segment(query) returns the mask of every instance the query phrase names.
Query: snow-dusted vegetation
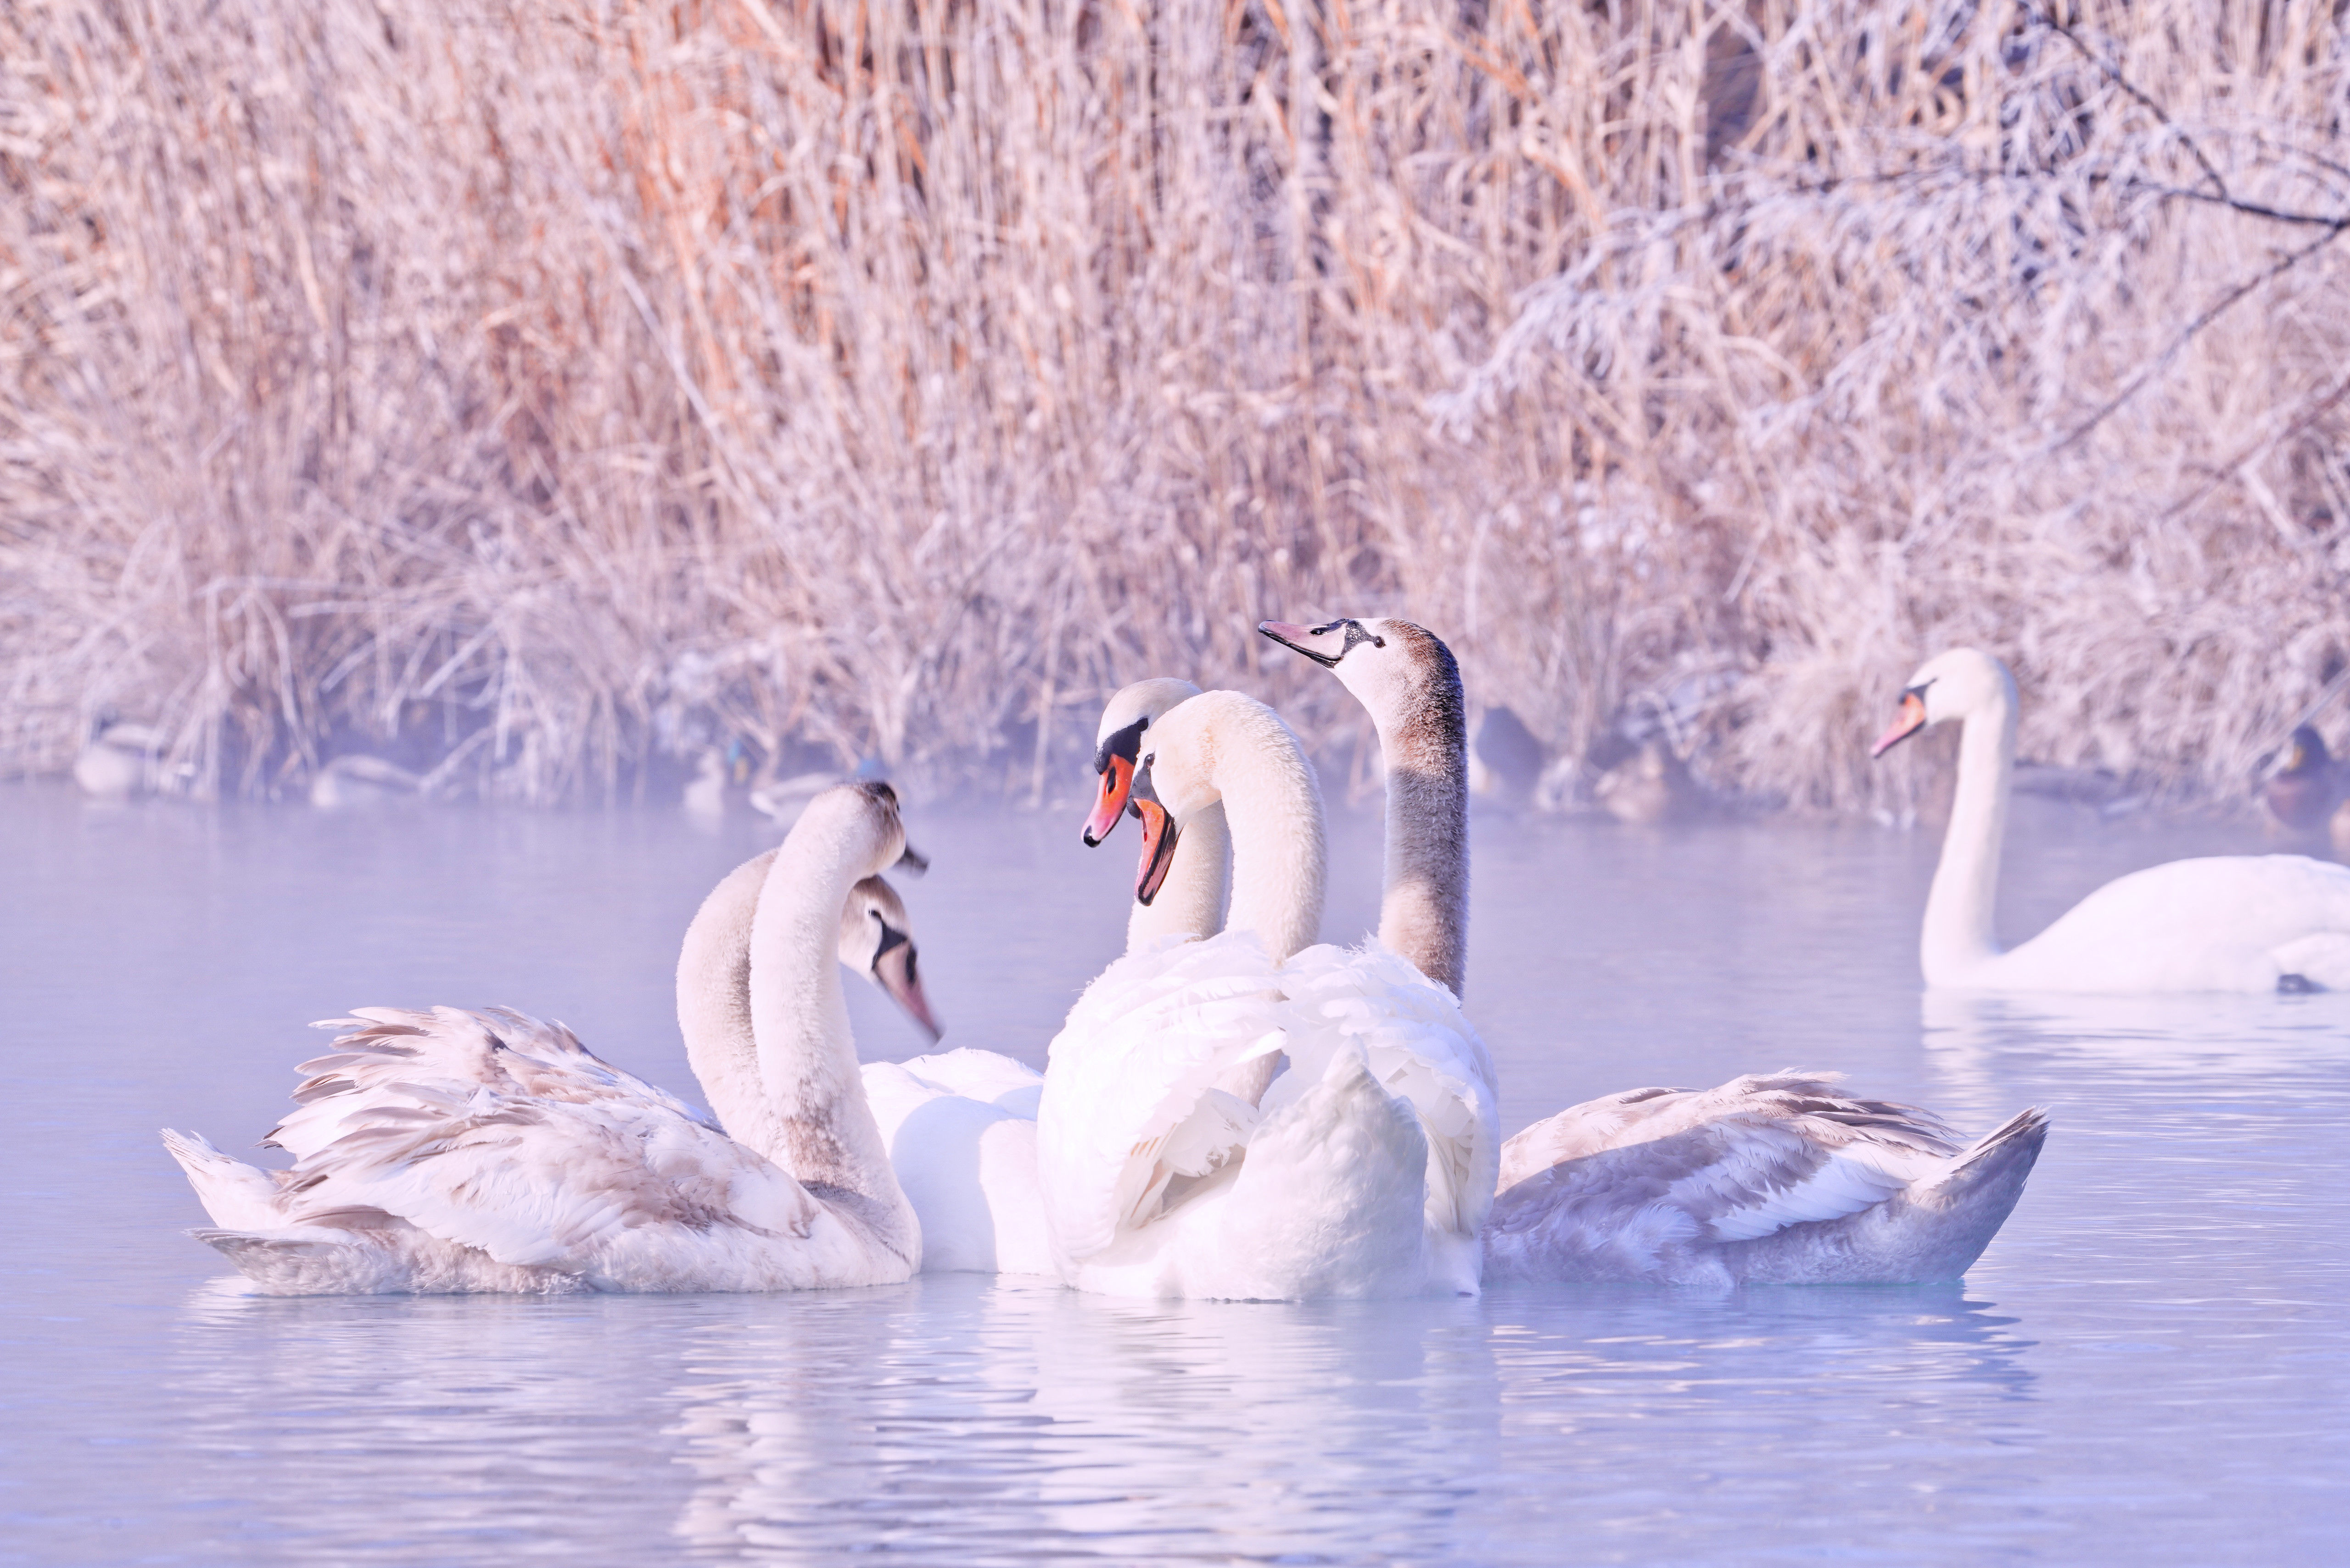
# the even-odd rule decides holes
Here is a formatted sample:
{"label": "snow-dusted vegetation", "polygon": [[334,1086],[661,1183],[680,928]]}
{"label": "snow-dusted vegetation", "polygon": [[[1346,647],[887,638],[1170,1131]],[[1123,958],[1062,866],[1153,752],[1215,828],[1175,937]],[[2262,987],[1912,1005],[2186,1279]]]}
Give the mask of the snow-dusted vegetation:
{"label": "snow-dusted vegetation", "polygon": [[156,726],[167,775],[199,792],[283,793],[352,751],[432,771],[437,786],[541,800],[671,785],[712,745],[781,765],[857,757],[1025,794],[1086,749],[1103,693],[1154,671],[1249,686],[1336,735],[1360,722],[1335,686],[1248,634],[1257,618],[1393,610],[1438,627],[1461,656],[1473,700],[1512,707],[1553,755],[1578,755],[1627,711],[1668,711],[1711,782],[1815,807],[1897,804],[1918,785],[1911,759],[1868,770],[1863,744],[1898,679],[1936,646],[1970,640],[2006,655],[2026,686],[2025,753],[2136,772],[2178,795],[2229,794],[2350,659],[2350,73],[2331,7],[2193,1],[1561,5],[1507,0],[589,4],[231,0],[213,8],[24,0],[0,20],[0,769],[59,770],[106,718]]}

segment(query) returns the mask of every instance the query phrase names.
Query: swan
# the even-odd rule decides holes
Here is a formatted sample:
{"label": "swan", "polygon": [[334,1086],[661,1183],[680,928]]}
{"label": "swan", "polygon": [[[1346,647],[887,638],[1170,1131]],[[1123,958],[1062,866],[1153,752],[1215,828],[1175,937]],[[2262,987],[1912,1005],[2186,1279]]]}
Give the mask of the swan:
{"label": "swan", "polygon": [[[1837,1075],[1792,1072],[1741,1077],[1710,1091],[1646,1087],[1572,1106],[1516,1134],[1503,1147],[1482,1241],[1485,1278],[1566,1282],[1916,1282],[1956,1279],[1974,1262],[2012,1208],[2045,1137],[2045,1116],[2028,1109],[1970,1147],[1930,1114],[1887,1102],[1852,1099],[1836,1091]],[[1316,628],[1267,621],[1259,631],[1327,667],[1367,709],[1383,742],[1390,781],[1387,853],[1392,887],[1399,865],[1412,867],[1427,888],[1460,888],[1462,898],[1421,899],[1394,936],[1382,920],[1383,940],[1414,942],[1440,966],[1465,962],[1466,836],[1448,818],[1417,803],[1456,797],[1467,782],[1459,747],[1428,743],[1440,714],[1458,711],[1458,666],[1440,639],[1407,620],[1338,619]]]}
{"label": "swan", "polygon": [[[1037,1180],[1036,1112],[1045,1079],[1034,1068],[999,1053],[964,1047],[898,1064],[872,1063],[862,1068],[867,1094],[901,1185],[922,1221],[924,1272],[976,1272],[1056,1276]],[[1221,804],[1205,811],[1176,857],[1164,893],[1150,903],[1132,902],[1128,927],[1129,953],[1222,929],[1227,843]],[[1096,807],[1085,831],[1087,843],[1097,842],[1128,809],[1136,781],[1137,740],[1154,722],[1200,691],[1187,680],[1155,679],[1130,684],[1110,698],[1098,726],[1096,768],[1100,779]]]}
{"label": "swan", "polygon": [[297,1108],[265,1140],[296,1157],[291,1170],[268,1173],[230,1159],[197,1135],[163,1134],[215,1225],[195,1231],[270,1294],[755,1291],[893,1283],[910,1278],[921,1261],[920,1223],[896,1181],[860,1085],[837,961],[868,972],[919,1020],[929,1021],[909,937],[882,912],[900,908],[877,874],[907,854],[894,793],[879,783],[836,788],[815,800],[780,849],[723,880],[689,928],[680,964],[680,1019],[691,1062],[719,1122],[591,1054],[567,1029],[508,1011],[362,1009],[342,1021],[333,1054],[304,1064]]}
{"label": "swan", "polygon": [[1876,757],[1923,728],[1950,720],[1962,724],[1958,777],[1949,825],[1923,918],[1920,953],[1925,983],[1933,990],[2095,992],[2303,991],[2350,987],[2350,868],[2299,856],[2211,857],[2168,862],[2131,873],[2098,888],[2034,938],[2003,951],[1992,938],[1992,915],[2014,755],[2018,702],[2015,683],[2004,663],[1975,649],[1957,649],[1926,661],[1905,685],[1897,719],[1872,749]]}
{"label": "swan", "polygon": [[1136,897],[1153,904],[1180,857],[1181,839],[1212,803],[1224,804],[1233,855],[1232,907],[1221,935],[1136,951],[1112,964],[1081,997],[1050,1047],[1038,1124],[1039,1166],[1054,1251],[1065,1281],[1086,1291],[1132,1296],[1266,1299],[1476,1292],[1476,1242],[1495,1158],[1489,1065],[1449,993],[1386,950],[1312,947],[1325,893],[1325,830],[1317,786],[1295,737],[1271,709],[1235,691],[1191,696],[1143,730],[1132,762],[1146,839]]}

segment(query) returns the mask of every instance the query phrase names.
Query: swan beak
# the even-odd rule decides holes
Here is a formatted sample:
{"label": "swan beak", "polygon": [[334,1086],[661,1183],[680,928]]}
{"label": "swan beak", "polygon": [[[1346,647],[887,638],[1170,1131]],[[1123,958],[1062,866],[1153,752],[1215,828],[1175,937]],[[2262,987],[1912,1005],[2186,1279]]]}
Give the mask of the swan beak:
{"label": "swan beak", "polygon": [[1903,692],[1896,722],[1876,741],[1871,752],[1872,758],[1880,757],[1889,749],[1909,735],[1925,727],[1927,719],[1921,690],[1913,689]]}
{"label": "swan beak", "polygon": [[918,879],[927,873],[930,864],[928,858],[908,843],[904,848],[900,858],[893,864],[893,869],[902,871],[910,877]]}
{"label": "swan beak", "polygon": [[1180,832],[1171,816],[1158,801],[1146,799],[1135,802],[1142,820],[1143,846],[1136,889],[1137,901],[1146,907],[1149,906],[1169,875]]}
{"label": "swan beak", "polygon": [[1257,628],[1260,634],[1328,668],[1336,668],[1338,660],[1308,646],[1305,640],[1314,635],[1313,629],[1297,624],[1267,620],[1260,623]]}
{"label": "swan beak", "polygon": [[1083,828],[1083,841],[1087,847],[1097,846],[1108,836],[1129,805],[1137,770],[1134,759],[1109,753],[1103,757],[1097,799]]}
{"label": "swan beak", "polygon": [[872,975],[877,983],[926,1032],[934,1044],[943,1033],[931,1011],[919,980],[916,950],[908,934],[883,922],[881,946],[873,961]]}

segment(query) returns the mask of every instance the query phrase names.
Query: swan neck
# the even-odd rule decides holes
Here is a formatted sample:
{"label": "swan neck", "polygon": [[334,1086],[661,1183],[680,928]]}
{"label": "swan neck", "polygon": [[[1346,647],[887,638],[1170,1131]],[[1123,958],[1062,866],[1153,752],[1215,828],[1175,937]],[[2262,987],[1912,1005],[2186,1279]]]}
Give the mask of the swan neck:
{"label": "swan neck", "polygon": [[2002,693],[1963,719],[1956,784],[1950,823],[1927,903],[1921,940],[1921,964],[1928,985],[1957,983],[1967,971],[1999,955],[1993,937],[1993,916],[2016,741],[2017,712],[2013,700]]}
{"label": "swan neck", "polygon": [[1457,676],[1395,723],[1378,723],[1386,784],[1384,875],[1379,934],[1380,944],[1413,963],[1424,975],[1461,995],[1465,980],[1465,935],[1469,864],[1467,831],[1467,747],[1465,720]]}
{"label": "swan neck", "polygon": [[[1244,704],[1216,705],[1206,711],[1210,718],[1208,784],[1223,804],[1232,851],[1232,888],[1228,928],[1253,930],[1277,963],[1316,940],[1326,890],[1326,823],[1315,774],[1294,734],[1269,708],[1243,698]],[[1181,819],[1186,833],[1199,814],[1194,810]]]}
{"label": "swan neck", "polygon": [[775,1130],[763,1080],[751,1006],[751,949],[753,923],[763,885],[777,852],[770,850],[737,867],[712,890],[691,922],[682,945],[676,976],[678,1017],[690,1066],[702,1086],[704,1102],[731,1137],[763,1151],[773,1144]]}
{"label": "swan neck", "polygon": [[885,1144],[867,1100],[846,1006],[837,947],[841,915],[852,887],[876,858],[868,826],[852,823],[845,833],[805,818],[775,857],[759,896],[751,940],[750,1003],[771,1130],[759,1152],[827,1201],[848,1196],[884,1244],[910,1258],[919,1244],[919,1225],[895,1179]]}
{"label": "swan neck", "polygon": [[1180,832],[1172,865],[1160,889],[1150,904],[1131,903],[1127,951],[1139,952],[1166,938],[1210,937],[1223,929],[1231,840],[1226,814],[1222,802],[1211,803],[1196,813]]}

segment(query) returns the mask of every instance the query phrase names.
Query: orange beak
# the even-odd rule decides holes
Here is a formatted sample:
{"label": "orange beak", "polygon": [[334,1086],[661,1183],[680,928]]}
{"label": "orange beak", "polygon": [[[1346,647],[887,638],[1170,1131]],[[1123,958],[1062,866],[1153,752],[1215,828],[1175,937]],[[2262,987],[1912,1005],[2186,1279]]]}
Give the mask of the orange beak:
{"label": "orange beak", "polygon": [[1926,725],[1927,718],[1921,692],[1914,690],[1903,693],[1896,722],[1876,741],[1871,752],[1872,758],[1880,757],[1890,748]]}
{"label": "orange beak", "polygon": [[1114,753],[1104,758],[1097,801],[1083,827],[1083,842],[1088,846],[1097,846],[1113,831],[1130,801],[1136,773],[1135,761]]}
{"label": "orange beak", "polygon": [[1164,807],[1153,799],[1135,802],[1143,823],[1143,846],[1136,888],[1137,902],[1148,907],[1160,889],[1170,871],[1180,831]]}

